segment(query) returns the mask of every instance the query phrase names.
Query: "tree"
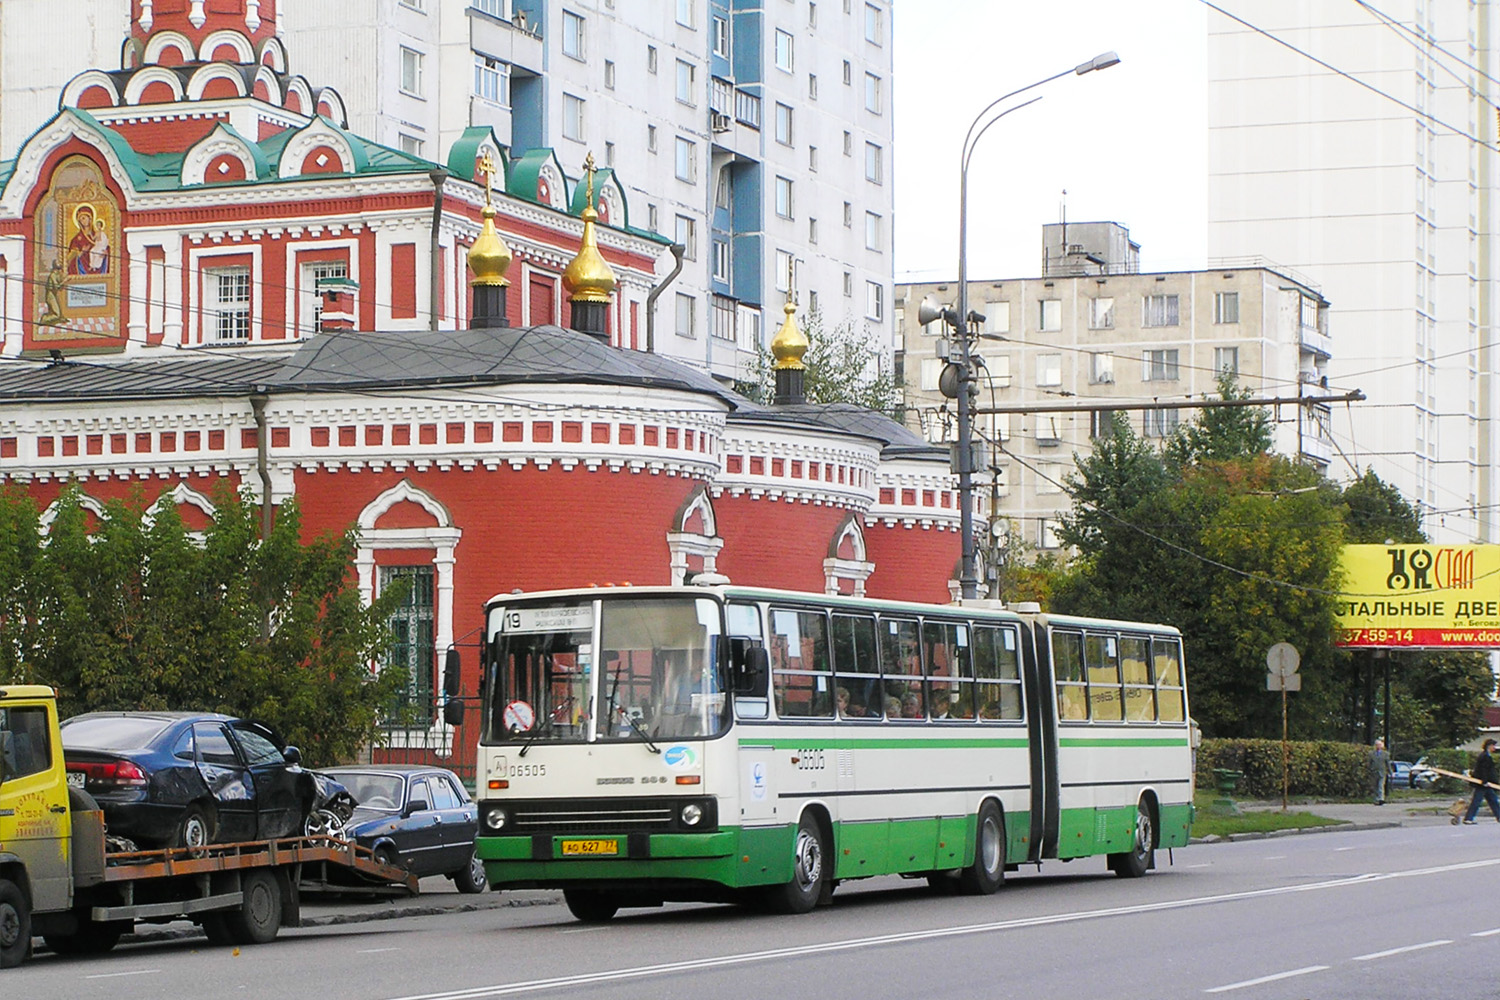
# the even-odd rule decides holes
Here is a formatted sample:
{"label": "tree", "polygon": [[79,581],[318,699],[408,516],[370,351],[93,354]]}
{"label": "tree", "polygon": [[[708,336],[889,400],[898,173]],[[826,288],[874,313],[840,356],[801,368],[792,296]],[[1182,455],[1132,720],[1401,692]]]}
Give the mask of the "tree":
{"label": "tree", "polygon": [[1403,497],[1398,488],[1384,482],[1371,468],[1343,489],[1343,498],[1347,511],[1345,519],[1348,530],[1348,539],[1351,544],[1412,543],[1426,541],[1418,510]]}
{"label": "tree", "polygon": [[5,644],[0,675],[56,686],[62,711],[161,709],[215,710],[265,721],[302,749],[308,761],[331,763],[351,758],[379,734],[380,713],[404,681],[396,671],[372,677],[369,667],[387,643],[385,623],[399,594],[388,593],[367,608],[351,578],[354,532],[302,542],[300,512],[294,499],[282,505],[270,537],[259,538],[259,509],[227,487],[214,494],[215,515],[200,539],[188,532],[169,497],[148,508],[142,497],[110,502],[97,520],[81,505],[81,493],[71,486],[61,495],[44,545],[32,501],[18,492],[0,496],[0,545],[8,544],[24,558],[19,583],[0,592]]}
{"label": "tree", "polygon": [[[901,395],[886,346],[867,328],[856,329],[850,321],[825,332],[821,311],[812,309],[801,328],[809,340],[809,348],[803,359],[805,367],[804,392],[808,403],[850,403],[890,415],[897,415]],[[764,401],[774,397],[774,374],[768,354],[762,351],[756,358],[751,381],[736,383],[736,390],[753,399]]]}
{"label": "tree", "polygon": [[1264,651],[1276,641],[1290,641],[1305,651],[1303,675],[1311,680],[1303,705],[1337,697],[1322,689],[1333,670],[1334,596],[1342,531],[1335,490],[1321,486],[1315,472],[1267,452],[1269,429],[1252,408],[1224,408],[1211,420],[1197,421],[1160,453],[1119,418],[1089,456],[1075,456],[1078,471],[1067,479],[1074,505],[1059,534],[1080,553],[1055,586],[1055,609],[1075,613],[1171,623],[1181,627],[1192,674],[1193,713],[1209,735],[1279,735],[1279,706],[1264,692]]}
{"label": "tree", "polygon": [[[1252,456],[1270,451],[1272,444],[1272,422],[1264,407],[1239,406],[1233,407],[1207,407],[1199,411],[1195,419],[1181,426],[1173,437],[1169,439],[1164,450],[1168,463],[1179,468],[1211,461],[1220,461]],[[1238,390],[1236,377],[1232,372],[1222,371],[1216,380],[1220,400],[1249,400],[1253,396],[1249,389]]]}

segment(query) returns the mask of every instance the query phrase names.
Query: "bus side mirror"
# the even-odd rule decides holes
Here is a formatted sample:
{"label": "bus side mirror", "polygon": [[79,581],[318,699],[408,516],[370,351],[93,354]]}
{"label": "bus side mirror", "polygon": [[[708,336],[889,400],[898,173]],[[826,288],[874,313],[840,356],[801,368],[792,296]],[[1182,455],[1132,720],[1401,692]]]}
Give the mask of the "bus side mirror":
{"label": "bus side mirror", "polygon": [[733,662],[735,693],[756,697],[765,697],[769,662],[767,651],[763,647],[737,641],[735,645]]}
{"label": "bus side mirror", "polygon": [[443,690],[445,697],[443,712],[444,721],[448,726],[457,727],[462,725],[465,707],[464,702],[459,699],[461,687],[461,658],[458,649],[450,647],[446,652],[443,679]]}

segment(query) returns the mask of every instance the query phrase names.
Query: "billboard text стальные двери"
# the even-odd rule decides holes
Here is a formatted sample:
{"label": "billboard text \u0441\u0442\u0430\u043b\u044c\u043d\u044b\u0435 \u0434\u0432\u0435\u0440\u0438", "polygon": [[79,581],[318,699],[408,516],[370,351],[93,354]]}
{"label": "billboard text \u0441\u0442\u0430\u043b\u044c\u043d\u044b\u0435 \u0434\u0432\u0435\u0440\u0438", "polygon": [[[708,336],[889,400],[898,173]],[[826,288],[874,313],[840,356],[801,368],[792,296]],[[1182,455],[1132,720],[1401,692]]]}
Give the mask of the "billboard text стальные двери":
{"label": "billboard text \u0441\u0442\u0430\u043b\u044c\u043d\u044b\u0435 \u0434\u0432\u0435\u0440\u0438", "polygon": [[1338,599],[1339,645],[1348,648],[1500,648],[1500,545],[1446,546],[1422,543],[1393,545],[1351,545],[1343,547],[1344,591]]}

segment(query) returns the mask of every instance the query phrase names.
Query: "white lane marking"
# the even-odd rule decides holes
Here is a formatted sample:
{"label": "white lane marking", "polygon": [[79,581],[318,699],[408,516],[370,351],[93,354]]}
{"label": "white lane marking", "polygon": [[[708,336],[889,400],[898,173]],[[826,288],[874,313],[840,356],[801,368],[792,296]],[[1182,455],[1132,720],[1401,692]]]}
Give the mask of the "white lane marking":
{"label": "white lane marking", "polygon": [[1440,939],[1427,942],[1390,949],[1384,951],[1353,957],[1351,961],[1368,961],[1416,951],[1452,944],[1452,940]]}
{"label": "white lane marking", "polygon": [[1500,935],[1500,928],[1496,928],[1494,929],[1472,933],[1471,936],[1478,937],[1486,937]]}
{"label": "white lane marking", "polygon": [[610,928],[601,926],[602,927],[590,927],[569,929],[562,932],[564,934],[573,934],[596,933],[607,930]]}
{"label": "white lane marking", "polygon": [[1219,903],[1354,886],[1399,878],[1426,876],[1500,866],[1496,858],[1402,872],[1366,874],[1321,882],[1094,910],[901,933],[713,957],[522,982],[494,984],[449,991],[403,996],[392,1000],[464,1000],[515,995],[540,990],[582,986],[691,971],[729,967],[797,957],[1067,923],[1108,917],[1160,912]]}
{"label": "white lane marking", "polygon": [[142,975],[160,973],[161,969],[145,969],[125,972],[121,972],[105,974],[96,974],[82,977],[86,979],[100,979]]}
{"label": "white lane marking", "polygon": [[1205,993],[1220,993],[1290,978],[1326,970],[1331,967],[1324,965],[1316,965],[1288,971],[1230,984],[1204,990]]}
{"label": "white lane marking", "polygon": [[1284,855],[1280,855],[1278,856],[1268,856],[1263,859],[1267,861],[1282,860],[1288,857]]}
{"label": "white lane marking", "polygon": [[394,947],[365,949],[357,951],[357,954],[374,954],[397,951],[401,949]]}
{"label": "white lane marking", "polygon": [[1200,864],[1185,865],[1184,868],[1189,869],[1198,869],[1211,867],[1211,863],[1198,863]]}
{"label": "white lane marking", "polygon": [[1354,850],[1357,848],[1353,847],[1349,847],[1341,847],[1335,848],[1335,852],[1344,852]]}

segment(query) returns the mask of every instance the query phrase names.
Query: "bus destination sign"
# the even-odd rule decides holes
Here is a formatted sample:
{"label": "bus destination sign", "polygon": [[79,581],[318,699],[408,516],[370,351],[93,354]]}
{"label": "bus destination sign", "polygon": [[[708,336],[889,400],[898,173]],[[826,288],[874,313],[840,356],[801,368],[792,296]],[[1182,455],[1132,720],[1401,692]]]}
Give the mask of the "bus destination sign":
{"label": "bus destination sign", "polygon": [[502,631],[508,634],[589,631],[593,623],[593,608],[591,604],[572,606],[511,608],[503,612]]}

